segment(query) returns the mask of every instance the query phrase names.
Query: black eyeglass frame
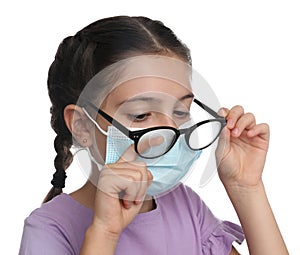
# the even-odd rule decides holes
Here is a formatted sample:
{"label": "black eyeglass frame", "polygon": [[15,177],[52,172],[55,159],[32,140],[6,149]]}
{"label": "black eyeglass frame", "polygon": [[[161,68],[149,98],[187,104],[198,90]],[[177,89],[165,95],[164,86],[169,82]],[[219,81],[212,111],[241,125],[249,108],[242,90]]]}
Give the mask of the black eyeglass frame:
{"label": "black eyeglass frame", "polygon": [[[212,109],[203,103],[198,100],[199,99],[194,98],[193,101],[216,119],[208,119],[197,123],[188,128],[178,129],[168,126],[160,126],[152,127],[134,131],[130,130],[112,117],[97,107],[89,101],[85,101],[85,104],[89,106],[125,135],[134,141],[134,148],[136,152],[140,157],[150,159],[160,157],[167,153],[174,145],[180,136],[184,133],[185,137],[186,143],[190,149],[195,151],[198,150],[202,150],[210,146],[219,136],[222,130],[226,125],[227,122],[225,118],[220,116]],[[138,151],[138,143],[141,137],[146,133],[155,130],[159,129],[168,129],[174,131],[175,135],[174,139],[167,150],[162,154],[158,156],[152,157],[146,157],[142,155]],[[194,149],[190,146],[189,141],[190,136],[194,129],[209,122],[219,122],[221,125],[220,131],[212,141],[207,145],[198,149]]]}

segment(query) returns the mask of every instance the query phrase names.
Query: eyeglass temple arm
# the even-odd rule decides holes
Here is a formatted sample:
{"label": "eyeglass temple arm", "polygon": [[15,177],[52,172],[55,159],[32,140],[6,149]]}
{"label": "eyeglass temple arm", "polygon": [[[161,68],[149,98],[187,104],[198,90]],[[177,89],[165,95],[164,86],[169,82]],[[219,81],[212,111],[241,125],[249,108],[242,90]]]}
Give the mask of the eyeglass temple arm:
{"label": "eyeglass temple arm", "polygon": [[97,112],[102,116],[109,122],[127,136],[129,137],[131,131],[121,124],[121,123],[114,119],[109,115],[100,109],[98,108],[93,104],[88,101],[85,101],[85,103],[91,107],[91,108]]}
{"label": "eyeglass temple arm", "polygon": [[197,103],[197,104],[211,115],[216,118],[223,118],[223,117],[217,114],[217,112],[212,109],[205,104],[199,101],[198,99],[194,98],[194,102]]}

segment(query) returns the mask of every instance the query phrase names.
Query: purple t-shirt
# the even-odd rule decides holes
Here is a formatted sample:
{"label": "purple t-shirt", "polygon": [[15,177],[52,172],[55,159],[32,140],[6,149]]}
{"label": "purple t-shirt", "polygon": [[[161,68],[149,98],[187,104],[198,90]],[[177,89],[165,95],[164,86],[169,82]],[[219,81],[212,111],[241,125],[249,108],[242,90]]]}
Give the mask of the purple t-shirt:
{"label": "purple t-shirt", "polygon": [[[157,208],[149,212],[138,214],[122,233],[117,246],[115,254],[118,255],[156,255],[165,254],[180,255],[185,254],[190,255],[213,254],[230,254],[233,240],[242,243],[244,236],[241,227],[235,224],[217,219],[197,194],[188,187],[181,183],[177,188],[165,195],[156,199]],[[66,194],[61,194],[39,208],[32,212],[30,216],[25,220],[24,230],[19,255],[76,255],[80,253],[81,248],[86,231],[91,223],[93,215],[93,211],[79,203],[70,196]]]}

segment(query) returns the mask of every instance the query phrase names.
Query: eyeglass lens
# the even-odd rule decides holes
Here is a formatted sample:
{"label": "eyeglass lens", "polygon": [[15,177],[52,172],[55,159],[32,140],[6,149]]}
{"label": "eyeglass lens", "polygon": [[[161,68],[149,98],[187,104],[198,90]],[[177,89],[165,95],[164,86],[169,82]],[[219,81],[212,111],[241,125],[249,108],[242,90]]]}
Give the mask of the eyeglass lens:
{"label": "eyeglass lens", "polygon": [[173,143],[176,138],[176,136],[175,132],[171,129],[158,129],[146,133],[142,136],[141,137],[138,143],[137,148],[138,153],[143,157],[148,158],[158,157],[162,155],[167,151],[169,150]]}
{"label": "eyeglass lens", "polygon": [[[147,158],[153,158],[158,157],[166,153],[173,145],[174,141],[176,138],[176,133],[171,129],[157,129],[148,132],[143,135],[140,139],[137,146],[137,150],[140,156]],[[220,122],[211,120],[193,129],[190,134],[187,141],[190,148],[196,150],[204,148],[208,146],[216,139],[220,132],[222,126]]]}
{"label": "eyeglass lens", "polygon": [[218,121],[210,121],[203,124],[194,129],[191,133],[188,141],[190,148],[195,150],[199,149],[204,148],[210,145],[218,136],[222,127],[220,122]]}

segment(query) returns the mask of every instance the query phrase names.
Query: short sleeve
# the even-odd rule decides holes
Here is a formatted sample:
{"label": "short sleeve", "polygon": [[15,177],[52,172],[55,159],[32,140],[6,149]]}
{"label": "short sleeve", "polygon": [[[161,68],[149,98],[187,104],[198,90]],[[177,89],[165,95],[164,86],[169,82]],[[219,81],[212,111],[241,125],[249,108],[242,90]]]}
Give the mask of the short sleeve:
{"label": "short sleeve", "polygon": [[236,242],[241,243],[244,239],[244,235],[242,230],[241,227],[233,223],[226,221],[218,221],[218,222],[212,230],[203,237],[202,248],[203,254],[210,254],[214,255],[216,254],[221,255],[225,254],[228,255],[230,252],[232,248],[232,243],[236,241]]}
{"label": "short sleeve", "polygon": [[19,253],[19,255],[69,255],[74,254],[64,234],[57,223],[52,220],[54,219],[48,219],[41,215],[35,214],[31,214],[25,221],[23,233]]}
{"label": "short sleeve", "polygon": [[241,244],[244,239],[243,229],[238,225],[228,221],[223,221],[217,218],[211,211],[202,199],[193,191],[190,188],[186,187],[187,190],[199,224],[200,230],[202,252],[203,254],[218,255],[228,255],[232,248],[232,243],[236,241]]}

